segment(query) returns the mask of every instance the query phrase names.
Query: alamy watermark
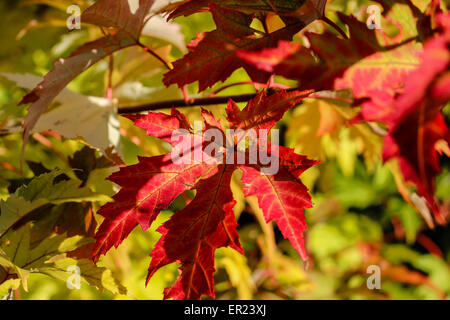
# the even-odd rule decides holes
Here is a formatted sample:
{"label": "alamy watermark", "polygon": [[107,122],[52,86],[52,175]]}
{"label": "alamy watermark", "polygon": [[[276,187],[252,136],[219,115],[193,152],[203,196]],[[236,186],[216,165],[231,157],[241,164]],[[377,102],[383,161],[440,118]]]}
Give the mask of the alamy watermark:
{"label": "alamy watermark", "polygon": [[367,27],[371,30],[380,30],[382,29],[381,24],[381,10],[380,6],[376,5],[371,5],[367,8],[367,12],[369,15],[366,22]]}
{"label": "alamy watermark", "polygon": [[371,274],[367,279],[366,285],[369,290],[373,290],[377,289],[377,290],[381,289],[381,269],[379,266],[375,265],[369,265],[366,270],[367,274]]}
{"label": "alamy watermark", "polygon": [[72,31],[76,29],[79,30],[81,29],[81,10],[79,6],[75,5],[72,5],[67,8],[66,12],[70,15],[66,21],[67,28]]}
{"label": "alamy watermark", "polygon": [[75,265],[71,265],[67,268],[66,272],[70,274],[66,281],[66,285],[69,290],[73,290],[75,289],[79,290],[81,287],[81,271],[79,266]]}
{"label": "alamy watermark", "polygon": [[269,130],[265,129],[254,130],[228,129],[224,132],[216,128],[210,128],[203,131],[203,121],[194,121],[194,134],[185,129],[178,129],[173,132],[171,137],[174,147],[171,154],[172,161],[176,164],[181,164],[204,163],[213,165],[216,164],[243,164],[254,165],[258,164],[261,168],[261,174],[274,175],[278,173],[279,169],[279,140],[280,134],[278,129],[271,130],[270,141],[269,143]]}

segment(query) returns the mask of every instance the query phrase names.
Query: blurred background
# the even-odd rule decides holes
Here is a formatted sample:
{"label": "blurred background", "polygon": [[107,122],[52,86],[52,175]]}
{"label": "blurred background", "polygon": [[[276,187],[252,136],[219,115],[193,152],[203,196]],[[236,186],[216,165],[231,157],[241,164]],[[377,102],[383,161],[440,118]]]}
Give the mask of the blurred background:
{"label": "blurred background", "polygon": [[[450,297],[450,229],[441,226],[431,230],[420,215],[405,202],[398,191],[398,169],[394,163],[383,165],[379,158],[383,139],[363,125],[344,125],[358,112],[346,106],[338,106],[322,101],[307,101],[289,112],[278,126],[282,131],[282,143],[323,163],[305,172],[302,178],[311,191],[315,208],[306,211],[308,226],[306,238],[310,260],[306,265],[276,227],[265,224],[255,199],[243,199],[238,172],[233,181],[233,191],[238,201],[235,210],[245,257],[230,249],[219,249],[216,258],[216,299],[445,299]],[[156,139],[147,136],[127,119],[114,117],[120,127],[109,121],[106,132],[93,131],[89,139],[66,139],[63,134],[48,132],[34,133],[26,149],[23,175],[20,170],[21,133],[18,129],[27,109],[17,104],[30,87],[0,76],[0,129],[8,129],[0,138],[0,199],[5,200],[21,186],[40,173],[58,168],[74,172],[92,190],[112,197],[118,189],[104,179],[115,169],[101,164],[102,154],[87,145],[102,148],[102,141],[94,141],[101,135],[110,145],[114,145],[126,164],[136,164],[138,155],[149,156],[167,153],[168,147]],[[0,0],[0,72],[42,76],[52,69],[52,63],[61,57],[66,57],[81,44],[97,38],[101,33],[97,28],[83,25],[82,29],[69,32],[66,27],[66,8],[73,3],[85,9],[90,1],[14,0]],[[84,282],[80,290],[69,290],[65,282],[43,274],[30,274],[27,291],[22,286],[14,292],[15,299],[162,299],[164,288],[174,282],[178,274],[176,265],[169,265],[158,272],[145,288],[145,279],[150,259],[149,254],[159,237],[156,228],[185,204],[181,196],[160,217],[147,233],[138,228],[117,249],[113,249],[100,261],[127,290],[100,290]],[[161,77],[167,70],[156,59],[136,48],[130,48],[114,55],[113,90],[117,105],[124,106],[183,98],[182,92],[175,87],[164,88]],[[171,62],[186,53],[186,46],[197,32],[213,30],[214,24],[209,13],[178,18],[168,27],[162,19],[145,37],[146,44]],[[83,96],[105,97],[108,75],[108,58],[85,72],[69,85],[69,89]],[[336,11],[357,15],[363,22],[366,7],[374,2],[359,0],[329,0],[327,16],[334,21]],[[444,201],[450,200],[450,160],[442,157],[442,173],[437,180],[437,197]],[[368,269],[373,264],[381,269],[381,288],[372,290],[367,287]],[[244,70],[238,70],[225,83],[217,85],[204,94],[213,93],[229,84],[250,81]],[[218,94],[223,96],[255,92],[253,85],[240,85],[221,90]],[[183,108],[183,112],[192,120],[199,119],[199,108]],[[218,117],[224,118],[224,106],[210,106],[210,110]],[[307,30],[320,32],[326,26],[316,21]],[[197,89],[195,84],[187,87],[190,96],[195,96]],[[412,1],[422,9],[430,1]],[[279,83],[290,85],[295,84],[284,79],[275,79]],[[444,110],[448,122],[450,113],[448,105]],[[407,15],[410,8],[399,7]]]}

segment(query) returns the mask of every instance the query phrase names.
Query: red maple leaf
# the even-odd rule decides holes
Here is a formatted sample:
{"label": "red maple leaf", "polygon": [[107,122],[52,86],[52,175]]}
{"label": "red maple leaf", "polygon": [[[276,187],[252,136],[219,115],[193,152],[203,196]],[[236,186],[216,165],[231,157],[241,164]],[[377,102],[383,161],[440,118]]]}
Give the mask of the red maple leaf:
{"label": "red maple leaf", "polygon": [[299,81],[299,87],[303,89],[333,89],[335,80],[343,75],[348,68],[364,58],[380,50],[381,48],[378,42],[374,31],[370,30],[362,23],[352,16],[348,16],[338,13],[340,20],[349,26],[350,34],[350,39],[343,39],[328,31],[321,34],[317,34],[309,32],[305,34],[311,44],[309,49],[297,43],[281,41],[276,48],[266,49],[259,52],[242,50],[237,53],[239,57],[246,62],[263,71]]}
{"label": "red maple leaf", "polygon": [[[389,129],[384,142],[383,157],[385,161],[395,158],[399,161],[401,171],[406,181],[416,186],[420,195],[425,198],[426,202],[433,212],[438,223],[445,223],[446,214],[434,197],[436,175],[440,172],[439,155],[437,149],[448,150],[448,129],[440,109],[449,99],[449,57],[448,48],[450,31],[448,27],[449,15],[438,15],[437,22],[440,26],[442,31],[438,36],[427,41],[421,54],[422,58],[420,62],[417,46],[408,44],[389,50],[376,52],[345,72],[344,76],[335,82],[335,89],[351,88],[355,98],[368,98],[362,105],[361,114],[354,120],[374,121],[382,123]],[[437,147],[438,142],[445,143],[444,148]]]}
{"label": "red maple leaf", "polygon": [[315,20],[317,16],[301,19],[294,19],[283,28],[271,33],[258,34],[250,26],[253,20],[252,16],[241,12],[222,7],[211,1],[209,9],[213,16],[217,29],[213,31],[199,34],[188,46],[190,52],[181,59],[173,63],[174,68],[165,75],[164,82],[167,86],[175,84],[181,87],[187,84],[199,81],[199,92],[212,86],[219,81],[224,81],[236,70],[242,67],[246,70],[252,80],[259,83],[265,83],[270,78],[266,72],[258,70],[237,57],[237,50],[258,51],[267,48],[276,46],[279,40],[289,40],[306,25]]}
{"label": "red maple leaf", "polygon": [[[174,199],[186,190],[196,189],[196,197],[157,230],[163,235],[151,253],[152,259],[147,282],[160,267],[173,262],[181,263],[180,275],[176,283],[165,291],[165,298],[186,299],[198,299],[203,295],[214,296],[213,281],[215,249],[229,245],[241,252],[233,210],[234,202],[230,187],[231,174],[238,168],[244,172],[245,192],[247,196],[256,195],[267,221],[275,221],[284,235],[303,258],[307,259],[303,235],[306,228],[302,209],[312,207],[311,198],[299,177],[302,172],[317,163],[284,147],[267,147],[268,151],[278,150],[279,171],[274,174],[262,174],[260,170],[267,165],[260,157],[255,164],[230,162],[225,153],[214,161],[194,160],[197,146],[208,147],[207,141],[201,137],[200,144],[191,144],[190,164],[175,164],[170,154],[148,158],[140,158],[137,165],[123,168],[109,178],[123,188],[114,198],[115,202],[106,205],[99,212],[106,218],[98,231],[94,259],[105,253],[113,246],[117,246],[139,224],[146,230],[161,210],[167,208]],[[262,91],[241,112],[231,100],[227,110],[231,128],[240,129],[244,132],[253,129],[271,130],[285,111],[299,103],[310,92],[279,92],[269,96]],[[192,131],[185,117],[174,109],[170,115],[159,113],[130,117],[136,125],[146,130],[148,135],[159,137],[176,147],[177,143],[172,141],[171,136],[178,129],[183,129],[184,137],[195,141],[199,134]],[[208,111],[202,111],[206,129],[215,128],[226,138],[221,125]],[[250,158],[249,149],[239,150],[236,140],[226,145],[236,153],[243,152],[246,161]],[[252,141],[262,147],[267,139],[266,133]],[[237,128],[238,120],[245,125]],[[276,107],[270,109],[272,102]]]}
{"label": "red maple leaf", "polygon": [[221,165],[214,169],[215,173],[211,178],[201,181],[196,187],[197,195],[187,207],[177,213],[158,230],[162,235],[161,239],[156,245],[151,254],[152,260],[149,268],[148,281],[158,269],[172,262],[181,262],[181,274],[177,281],[172,287],[165,290],[165,298],[186,299],[198,299],[204,294],[214,296],[213,280],[215,249],[230,246],[242,252],[236,228],[237,224],[234,215],[233,208],[235,203],[230,187],[230,183],[235,167],[230,165]]}
{"label": "red maple leaf", "polygon": [[308,259],[304,244],[303,232],[306,231],[306,222],[303,214],[298,214],[299,208],[312,208],[311,198],[308,193],[308,189],[300,182],[300,174],[318,162],[310,160],[306,157],[295,154],[291,149],[285,148],[280,148],[280,158],[282,161],[279,172],[274,175],[261,175],[260,169],[257,165],[253,166],[239,166],[243,172],[242,180],[245,185],[244,190],[245,196],[256,196],[258,199],[258,205],[262,208],[267,222],[274,221],[276,222],[284,237],[288,239],[304,261]]}
{"label": "red maple leaf", "polygon": [[417,187],[418,193],[425,198],[429,206],[432,210],[438,223],[445,224],[448,215],[440,206],[434,196],[435,188],[435,177],[441,171],[437,144],[439,140],[447,144],[447,147],[443,149],[448,150],[448,143],[450,138],[450,133],[440,109],[450,100],[449,80],[450,70],[450,54],[449,50],[450,42],[450,14],[442,15],[438,17],[443,32],[425,43],[421,64],[417,70],[411,73],[405,84],[404,93],[396,98],[392,108],[390,125],[388,134],[385,139],[383,154],[385,160],[393,158],[398,159],[401,171],[407,181],[414,183]]}
{"label": "red maple leaf", "polygon": [[400,45],[397,40],[380,32],[380,42],[375,31],[368,29],[364,23],[360,22],[354,17],[338,13],[339,19],[349,27],[349,39],[344,39],[328,31],[322,34],[306,33],[310,46],[306,47],[296,43],[284,41],[280,41],[277,48],[267,49],[257,52],[239,51],[238,56],[248,63],[263,71],[299,81],[299,87],[303,89],[330,90],[352,89],[353,97],[359,101],[364,101],[363,106],[362,118],[367,121],[381,120],[389,121],[389,111],[385,106],[391,103],[400,89],[404,86],[405,79],[418,66],[417,55],[418,51],[417,44],[409,43]]}
{"label": "red maple leaf", "polygon": [[[173,200],[184,191],[192,189],[198,179],[203,176],[207,177],[211,168],[207,165],[202,163],[194,163],[190,165],[174,164],[170,154],[160,156],[139,159],[139,164],[123,168],[109,177],[110,180],[122,186],[126,186],[114,198],[115,202],[106,204],[98,213],[106,217],[96,235],[97,242],[94,252],[94,257],[97,261],[99,256],[106,253],[113,246],[118,246],[139,223],[144,230],[149,228],[151,224],[156,218],[160,211],[168,207]],[[152,113],[145,117],[139,116],[129,116],[130,120],[135,120],[135,124],[147,131],[147,133],[171,143],[172,132],[178,129],[190,129],[187,119],[173,108],[171,116],[161,113]]]}

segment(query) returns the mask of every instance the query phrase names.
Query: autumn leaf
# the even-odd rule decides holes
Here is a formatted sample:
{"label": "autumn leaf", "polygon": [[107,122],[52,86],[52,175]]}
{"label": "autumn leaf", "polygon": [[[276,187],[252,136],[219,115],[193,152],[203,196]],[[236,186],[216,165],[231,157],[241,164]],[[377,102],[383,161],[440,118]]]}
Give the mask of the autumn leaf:
{"label": "autumn leaf", "polygon": [[[393,0],[359,1],[285,0],[24,0],[25,8],[14,2],[0,3],[0,31],[5,41],[1,50],[3,75],[30,92],[21,100],[29,109],[15,108],[20,91],[8,82],[0,85],[0,299],[42,297],[42,291],[27,291],[46,275],[70,285],[71,269],[80,275],[76,278],[100,291],[107,289],[117,298],[127,290],[114,278],[115,274],[129,287],[129,298],[155,298],[163,291],[164,299],[241,298],[298,299],[314,297],[351,298],[357,297],[392,298],[400,297],[445,298],[449,273],[440,229],[430,238],[428,228],[449,223],[448,164],[444,156],[450,156],[448,117],[450,97],[450,16],[445,1]],[[393,285],[371,292],[358,280],[370,264],[380,265]],[[46,292],[44,297],[112,297],[84,291]],[[134,284],[144,263],[148,269],[146,285],[156,286],[145,291]],[[33,67],[28,72],[44,74],[55,59],[54,65],[43,78],[10,73]],[[67,30],[68,23],[78,22],[78,8],[82,8],[82,30]],[[423,247],[430,254],[423,255],[411,250],[411,245]],[[315,267],[313,277],[301,265]],[[186,46],[185,35],[194,39]]]}
{"label": "autumn leaf", "polygon": [[[172,163],[171,154],[148,158],[140,158],[140,162],[136,165],[123,168],[118,172],[114,174],[108,179],[124,187],[114,198],[115,202],[105,206],[98,212],[106,218],[96,234],[97,243],[93,253],[96,261],[100,255],[105,253],[113,246],[117,247],[139,223],[144,230],[149,228],[151,224],[156,218],[160,211],[168,207],[177,196],[185,191],[192,189],[199,177],[207,176],[210,170],[209,166],[201,163],[194,163],[188,166],[181,164]],[[172,133],[178,129],[189,129],[190,125],[181,113],[173,109],[171,116],[161,113],[150,113],[147,117],[137,116],[128,117],[135,121],[135,125],[147,131],[147,135],[152,135],[173,144]]]}
{"label": "autumn leaf", "polygon": [[405,84],[404,93],[396,98],[393,105],[392,119],[385,142],[383,153],[383,159],[388,160],[394,158],[398,160],[405,179],[417,186],[419,194],[424,197],[433,212],[438,223],[443,224],[447,219],[445,211],[440,206],[434,196],[435,188],[435,177],[440,171],[440,164],[437,144],[440,140],[448,145],[450,136],[449,131],[441,111],[442,106],[449,101],[448,88],[444,90],[442,85],[448,83],[448,74],[450,70],[450,55],[448,49],[450,41],[450,30],[448,26],[450,15],[446,14],[439,17],[443,32],[425,43],[421,64],[418,69],[411,73]]}
{"label": "autumn leaf", "polygon": [[[180,136],[192,142],[186,151],[190,152],[189,162],[184,164],[175,164],[170,154],[148,158],[140,158],[140,162],[136,165],[124,168],[111,176],[110,180],[120,185],[123,189],[114,197],[115,203],[108,204],[99,211],[105,218],[96,236],[97,241],[94,258],[98,259],[100,255],[106,253],[112,246],[116,246],[139,224],[146,230],[154,220],[160,211],[168,207],[175,198],[186,190],[196,189],[196,197],[157,230],[163,235],[151,254],[152,260],[147,281],[163,266],[176,261],[181,263],[180,276],[176,283],[165,291],[165,298],[186,299],[197,299],[204,295],[213,296],[214,253],[217,248],[229,246],[241,251],[236,229],[237,225],[233,213],[234,201],[230,185],[231,175],[239,167],[225,159],[229,154],[216,154],[213,159],[203,157],[201,161],[195,160],[195,154],[198,147],[220,145],[216,140],[209,145],[204,138],[193,132],[186,118],[174,109],[171,115],[159,113],[150,113],[144,116],[135,116],[129,117],[149,135],[157,137],[177,147],[178,139],[173,140],[173,133],[182,128],[186,134]],[[248,164],[239,166],[244,172],[244,183],[253,180],[252,187],[247,189],[247,195],[253,195],[257,189],[266,190],[270,184],[274,184],[274,191],[268,196],[275,197],[278,191],[281,195],[276,201],[278,208],[269,206],[263,198],[260,204],[268,222],[274,219],[303,259],[308,259],[304,247],[303,233],[306,227],[302,209],[311,207],[312,203],[306,188],[300,181],[300,174],[316,162],[295,154],[292,150],[283,148],[275,160],[279,161],[281,167],[279,173],[272,175],[261,175],[260,170],[267,165],[261,158],[257,165]],[[243,131],[260,129],[269,131],[288,109],[299,103],[309,93],[293,91],[295,92],[279,92],[268,96],[265,92],[259,93],[241,112],[231,100],[227,111],[230,126]],[[217,129],[225,137],[222,125],[206,110],[202,114],[207,129]],[[227,142],[226,149],[237,153],[244,152],[245,158],[249,158],[248,150],[239,149],[239,142],[233,139]],[[264,134],[255,141],[248,142],[258,145],[267,142],[268,135]],[[239,122],[247,125],[237,126]],[[194,144],[199,137],[200,143]]]}
{"label": "autumn leaf", "polygon": [[42,82],[22,99],[20,104],[24,104],[31,103],[28,114],[25,119],[24,137],[26,142],[28,137],[41,115],[46,111],[48,106],[57,96],[74,78],[97,62],[116,51],[135,44],[129,37],[123,37],[123,34],[117,34],[108,36],[86,44],[79,48],[67,58],[58,60],[54,65],[54,69],[47,74]]}
{"label": "autumn leaf", "polygon": [[117,247],[139,223],[144,230],[148,229],[162,209],[166,209],[175,198],[185,191],[191,190],[199,178],[208,174],[211,169],[205,164],[193,164],[189,166],[173,164],[171,158],[171,154],[167,155],[151,158],[140,158],[139,164],[121,169],[121,171],[112,175],[109,179],[122,186],[122,190],[113,198],[115,202],[103,207],[98,213],[104,216],[105,220],[100,227],[96,235],[97,242],[94,252],[96,261],[100,255],[105,253],[113,246]]}
{"label": "autumn leaf", "polygon": [[[120,152],[120,143],[119,124],[113,103],[108,99],[99,97],[85,96],[65,88],[55,97],[55,101],[61,103],[61,106],[42,115],[31,132],[43,132],[49,130],[57,132],[65,137],[74,139],[81,138],[91,146],[97,148],[105,154],[109,148],[115,149],[115,152]],[[10,80],[16,82],[18,86],[29,89],[34,88],[41,80],[40,78],[29,74],[24,75],[1,73],[0,74]]]}
{"label": "autumn leaf", "polygon": [[[423,195],[439,221],[443,224],[444,217],[434,199],[434,178],[440,170],[438,155],[434,145],[439,141],[448,140],[448,130],[439,108],[449,99],[444,86],[449,83],[445,74],[437,80],[438,75],[445,72],[448,64],[445,33],[437,40],[429,40],[425,46],[424,60],[418,70],[420,45],[409,43],[399,46],[395,44],[396,39],[383,38],[384,46],[380,45],[375,33],[366,28],[354,18],[339,14],[339,18],[349,26],[350,39],[342,39],[328,32],[318,35],[310,33],[306,34],[310,43],[310,48],[289,42],[280,42],[277,48],[253,52],[241,51],[237,54],[245,61],[266,72],[282,75],[288,78],[299,80],[299,88],[344,89],[351,89],[355,99],[362,99],[362,111],[360,117],[366,121],[378,121],[388,126],[389,132],[385,140],[384,159],[399,158],[405,179],[418,186],[419,194]],[[399,26],[410,31],[409,37],[418,34],[409,29],[416,28],[411,18]],[[393,20],[400,9],[392,3],[387,9],[395,11],[389,17]],[[427,90],[436,92],[435,101],[425,99]],[[411,136],[418,136],[412,145],[409,141]],[[445,16],[441,16],[441,26],[445,26]],[[429,88],[430,84],[437,82],[437,87]],[[419,77],[421,81],[411,80]]]}
{"label": "autumn leaf", "polygon": [[228,165],[223,165],[217,168],[217,173],[212,177],[199,183],[196,188],[198,194],[190,204],[184,209],[176,213],[171,220],[158,229],[162,236],[161,240],[157,243],[151,254],[152,260],[149,268],[148,281],[158,269],[170,263],[178,261],[181,265],[181,274],[178,280],[172,287],[165,290],[165,298],[184,299],[190,300],[198,299],[204,294],[214,297],[213,277],[215,249],[230,246],[242,252],[236,229],[237,225],[233,212],[234,202],[230,187],[231,176],[235,168]]}
{"label": "autumn leaf", "polygon": [[343,39],[328,31],[322,34],[317,34],[309,32],[305,34],[308,39],[311,47],[307,48],[297,43],[284,41],[279,42],[278,47],[274,48],[261,50],[261,52],[241,50],[236,54],[246,62],[263,71],[286,77],[286,78],[298,80],[300,89],[333,89],[334,82],[337,78],[341,77],[348,68],[363,58],[368,56],[380,50],[381,48],[378,42],[374,31],[367,29],[365,25],[352,16],[348,17],[338,12],[339,19],[348,25],[350,32],[350,39]]}
{"label": "autumn leaf", "polygon": [[418,7],[420,2],[416,1],[410,1],[376,0],[383,8],[384,14],[389,23],[398,29],[398,33],[393,39],[400,43],[409,39],[412,39],[418,36],[419,40],[422,42],[432,35],[432,30],[436,28],[437,23],[436,18],[437,14],[442,11],[440,0],[432,0],[427,3],[420,4],[425,8],[424,13]]}
{"label": "autumn leaf", "polygon": [[46,75],[41,83],[29,93],[21,100],[20,104],[26,104],[31,103],[28,114],[25,119],[24,130],[24,141],[26,142],[32,130],[39,118],[47,109],[49,105],[66,86],[80,74],[102,59],[112,54],[117,51],[137,44],[140,33],[145,23],[145,19],[154,1],[152,0],[139,0],[139,6],[133,14],[129,0],[122,0],[113,2],[105,0],[100,0],[84,11],[81,17],[83,22],[95,24],[102,27],[112,28],[116,28],[117,31],[97,40],[85,44],[77,49],[67,58],[62,58],[55,62],[53,70]]}
{"label": "autumn leaf", "polygon": [[113,2],[106,0],[100,0],[94,4],[82,13],[81,20],[86,23],[90,23],[102,27],[116,29],[137,41],[146,22],[147,16],[155,0],[141,0],[137,1],[123,0],[118,0]]}
{"label": "autumn leaf", "polygon": [[264,91],[259,95],[250,101],[245,109],[241,111],[237,105],[231,99],[229,102],[227,108],[228,120],[232,128],[245,130],[252,129],[258,130],[263,129],[270,131],[277,122],[280,121],[286,111],[297,105],[300,101],[307,97],[311,91],[300,92],[296,91],[291,92],[279,93],[269,96],[268,97]]}
{"label": "autumn leaf", "polygon": [[312,202],[307,189],[300,181],[300,175],[307,169],[318,163],[317,161],[310,160],[306,157],[295,154],[291,149],[285,148],[280,148],[281,168],[278,173],[272,176],[268,175],[261,175],[259,168],[255,167],[243,166],[240,167],[243,172],[242,180],[245,185],[244,190],[245,196],[251,196],[255,195],[258,199],[258,203],[263,212],[267,222],[275,221],[280,229],[284,237],[287,238],[300,255],[303,260],[307,260],[308,256],[305,249],[303,232],[306,230],[306,223],[303,212],[299,213],[299,208],[302,212],[304,208],[312,208]]}
{"label": "autumn leaf", "polygon": [[217,27],[214,31],[202,33],[188,45],[189,53],[181,59],[174,62],[174,68],[165,75],[164,82],[167,86],[171,84],[176,84],[181,87],[192,82],[199,81],[199,92],[213,86],[217,81],[224,81],[236,70],[242,67],[246,70],[252,80],[264,84],[269,78],[269,74],[257,70],[237,57],[237,50],[257,51],[266,48],[275,46],[279,40],[289,40],[299,31],[313,20],[304,22],[298,21],[271,33],[255,34],[255,30],[250,27],[252,20],[251,16],[224,8],[212,3],[210,9]]}
{"label": "autumn leaf", "polygon": [[419,34],[416,26],[418,20],[423,18],[423,14],[410,1],[400,2],[388,1],[381,1],[383,6],[385,19],[389,21],[397,30],[397,35],[391,37],[382,30],[377,33],[377,39],[382,47],[376,52],[359,60],[345,71],[342,77],[335,81],[335,89],[351,89],[355,99],[361,100],[362,111],[358,119],[362,117],[365,121],[381,121],[387,124],[392,119],[390,107],[396,96],[402,92],[406,80],[418,66],[420,62],[419,57],[422,47],[421,43],[410,41]]}

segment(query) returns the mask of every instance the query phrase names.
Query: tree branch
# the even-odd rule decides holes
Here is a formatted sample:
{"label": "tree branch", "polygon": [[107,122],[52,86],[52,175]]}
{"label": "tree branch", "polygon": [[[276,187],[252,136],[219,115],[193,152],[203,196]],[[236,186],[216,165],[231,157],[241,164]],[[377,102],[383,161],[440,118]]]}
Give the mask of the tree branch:
{"label": "tree branch", "polygon": [[[188,107],[213,105],[226,104],[230,99],[237,103],[242,102],[247,102],[252,99],[258,95],[258,93],[249,93],[251,94],[246,94],[230,96],[212,97],[201,98],[186,100],[182,99],[165,101],[141,105],[125,107],[118,107],[118,114],[130,114],[142,112],[147,111],[151,111],[163,109]],[[300,93],[306,96],[314,93],[314,90],[305,90]],[[285,90],[288,92],[295,91],[299,90],[297,88],[290,88]],[[269,89],[265,91],[270,95],[276,90]]]}
{"label": "tree branch", "polygon": [[219,97],[212,97],[193,99],[186,101],[184,99],[159,102],[142,105],[127,107],[119,107],[118,112],[120,114],[129,114],[162,109],[166,109],[174,107],[177,108],[197,106],[202,106],[222,104],[226,104],[231,98],[235,103],[242,102],[246,102],[251,99],[255,97],[258,93],[254,93],[250,94],[246,94],[233,96]]}

